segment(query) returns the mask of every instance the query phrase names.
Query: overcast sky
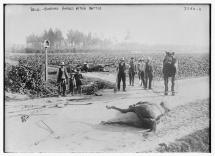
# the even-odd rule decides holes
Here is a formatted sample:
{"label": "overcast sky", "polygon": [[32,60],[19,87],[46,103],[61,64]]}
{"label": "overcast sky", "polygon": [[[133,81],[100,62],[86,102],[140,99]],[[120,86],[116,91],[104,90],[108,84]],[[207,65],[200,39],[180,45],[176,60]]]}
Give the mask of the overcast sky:
{"label": "overcast sky", "polygon": [[[124,41],[127,33],[127,36],[128,41],[132,41],[147,44],[189,45],[202,46],[208,46],[209,42],[209,7],[206,5],[191,5],[196,10],[184,10],[189,5],[100,5],[101,10],[89,10],[87,5],[85,10],[73,10],[62,11],[62,6],[60,5],[55,6],[39,5],[7,5],[5,9],[5,27],[6,45],[11,44],[26,44],[26,36],[33,33],[39,35],[43,33],[45,29],[53,28],[53,29],[57,28],[61,30],[65,37],[68,30],[72,29],[81,31],[85,33],[91,32],[96,33],[99,37],[115,39],[119,41]],[[57,7],[59,10],[50,10],[46,11],[42,10],[44,7]],[[31,11],[31,7],[40,9],[41,11]],[[74,4],[66,7],[77,7]]]}

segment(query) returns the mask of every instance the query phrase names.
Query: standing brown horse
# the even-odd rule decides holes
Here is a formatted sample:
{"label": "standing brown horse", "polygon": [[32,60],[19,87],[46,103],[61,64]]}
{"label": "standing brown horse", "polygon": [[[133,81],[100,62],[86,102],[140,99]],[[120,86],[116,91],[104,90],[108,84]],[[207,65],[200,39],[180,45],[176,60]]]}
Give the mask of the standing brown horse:
{"label": "standing brown horse", "polygon": [[172,95],[175,95],[175,92],[174,87],[175,83],[176,67],[176,60],[174,56],[174,52],[170,53],[171,52],[166,52],[166,55],[163,61],[163,73],[164,77],[165,93],[163,94],[168,95],[168,80],[170,76],[171,78],[172,85],[171,88]]}

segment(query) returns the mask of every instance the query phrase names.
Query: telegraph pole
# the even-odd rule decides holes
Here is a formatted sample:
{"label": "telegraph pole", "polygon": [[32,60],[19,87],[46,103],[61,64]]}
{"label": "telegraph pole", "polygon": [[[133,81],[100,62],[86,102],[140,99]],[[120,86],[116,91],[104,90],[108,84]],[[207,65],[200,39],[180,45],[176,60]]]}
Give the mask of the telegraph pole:
{"label": "telegraph pole", "polygon": [[48,47],[50,47],[50,42],[47,40],[44,41],[45,55],[45,78],[46,84],[48,81]]}
{"label": "telegraph pole", "polygon": [[47,83],[48,79],[48,64],[47,61],[48,63],[47,51],[48,51],[46,46],[45,51],[45,80]]}

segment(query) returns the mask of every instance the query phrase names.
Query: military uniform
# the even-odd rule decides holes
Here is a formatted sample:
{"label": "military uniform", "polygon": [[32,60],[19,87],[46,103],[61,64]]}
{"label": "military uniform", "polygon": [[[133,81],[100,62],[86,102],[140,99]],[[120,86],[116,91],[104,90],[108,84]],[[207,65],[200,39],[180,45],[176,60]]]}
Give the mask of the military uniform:
{"label": "military uniform", "polygon": [[141,87],[142,85],[141,73],[140,66],[141,63],[139,59],[137,66],[137,70],[138,74],[137,72],[139,80]]}
{"label": "military uniform", "polygon": [[71,94],[73,95],[74,94],[74,90],[76,86],[76,83],[74,75],[76,73],[71,73],[69,80],[69,89]]}
{"label": "military uniform", "polygon": [[118,76],[117,74],[118,78],[118,83],[117,81],[118,90],[120,90],[120,83],[122,79],[123,85],[123,91],[125,91],[126,85],[126,72],[125,74],[126,67],[124,62],[120,62],[118,66]]}
{"label": "military uniform", "polygon": [[[146,63],[145,74],[145,79],[146,89],[148,85],[148,89],[151,89],[151,84],[153,77],[153,72],[152,65],[148,62]],[[148,79],[149,81],[149,86],[148,83]]]}
{"label": "military uniform", "polygon": [[82,70],[85,72],[88,72],[89,68],[87,63],[84,63],[83,68],[82,66]]}
{"label": "military uniform", "polygon": [[177,61],[175,57],[174,56],[174,52],[172,53],[166,52],[166,55],[163,61],[163,73],[164,77],[165,93],[163,94],[168,95],[168,78],[171,77],[172,86],[171,87],[172,95],[175,95],[175,91],[174,88],[175,84],[175,80]]}
{"label": "military uniform", "polygon": [[78,71],[74,76],[76,82],[77,92],[79,92],[81,95],[81,86],[82,84],[81,79],[83,79],[82,73],[81,75]]}
{"label": "military uniform", "polygon": [[145,88],[146,88],[145,79],[145,63],[142,59],[142,62],[141,62],[139,67],[141,80],[144,87]]}
{"label": "military uniform", "polygon": [[[68,74],[66,70],[66,68],[61,68],[63,67],[59,68],[58,73],[57,79],[57,83],[59,83],[58,90],[59,95],[60,95],[62,91],[63,95],[64,96],[65,96],[66,88],[66,83],[68,79]],[[64,66],[64,63],[62,63],[61,66]]]}
{"label": "military uniform", "polygon": [[133,61],[130,61],[129,66],[129,74],[128,72],[129,76],[129,84],[133,86],[134,84],[134,79],[136,67]]}

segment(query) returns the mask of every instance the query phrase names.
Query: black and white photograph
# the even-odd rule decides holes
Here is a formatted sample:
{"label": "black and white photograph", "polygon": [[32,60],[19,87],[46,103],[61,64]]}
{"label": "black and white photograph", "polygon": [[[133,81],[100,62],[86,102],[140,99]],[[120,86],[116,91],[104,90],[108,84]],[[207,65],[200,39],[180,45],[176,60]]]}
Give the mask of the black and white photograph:
{"label": "black and white photograph", "polygon": [[4,54],[4,100],[3,104],[4,118],[4,153],[10,153],[211,153],[211,7],[211,3],[130,3],[120,4],[84,3],[6,3],[3,4]]}

